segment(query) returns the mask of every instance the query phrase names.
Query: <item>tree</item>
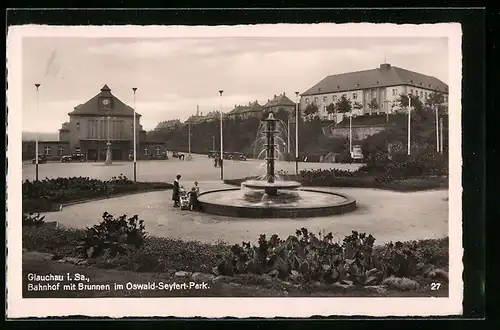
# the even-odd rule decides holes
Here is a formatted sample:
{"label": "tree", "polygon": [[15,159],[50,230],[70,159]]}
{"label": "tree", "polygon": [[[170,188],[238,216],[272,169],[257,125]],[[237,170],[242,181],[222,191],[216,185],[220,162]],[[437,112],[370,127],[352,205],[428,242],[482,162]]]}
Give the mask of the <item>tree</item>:
{"label": "tree", "polygon": [[289,112],[283,107],[281,105],[275,113],[275,118],[280,120],[284,122],[286,122],[287,121],[289,117]]}
{"label": "tree", "polygon": [[368,106],[371,110],[372,111],[379,109],[379,105],[377,100],[378,99],[374,98],[368,103]]}
{"label": "tree", "polygon": [[336,105],[333,103],[331,103],[327,106],[326,111],[328,114],[332,114],[336,113],[337,109],[336,110]]}
{"label": "tree", "polygon": [[355,103],[354,101],[353,108],[354,109],[359,110],[363,108],[363,106],[360,102],[356,101]]}
{"label": "tree", "polygon": [[308,120],[312,120],[313,118],[317,116],[318,110],[319,110],[317,105],[315,103],[311,103],[307,105],[304,111],[304,114]]}
{"label": "tree", "polygon": [[430,93],[426,101],[425,105],[435,111],[435,107],[437,107],[439,115],[443,115],[446,114],[447,107],[445,104],[444,100],[444,96],[442,93],[438,92],[434,92]]}
{"label": "tree", "polygon": [[338,112],[343,113],[347,113],[351,111],[352,109],[351,101],[348,99],[347,99],[345,95],[341,95],[343,96],[336,102],[336,108]]}

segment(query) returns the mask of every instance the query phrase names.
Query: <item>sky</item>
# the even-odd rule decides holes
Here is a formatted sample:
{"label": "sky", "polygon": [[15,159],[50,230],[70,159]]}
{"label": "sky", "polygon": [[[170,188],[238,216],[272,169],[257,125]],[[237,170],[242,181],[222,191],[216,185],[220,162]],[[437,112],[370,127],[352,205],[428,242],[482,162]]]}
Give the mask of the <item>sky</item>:
{"label": "sky", "polygon": [[[196,112],[197,106],[203,114],[222,108],[222,112],[229,112],[237,104],[245,104],[257,100],[261,105],[278,94],[284,93],[292,99],[296,92],[303,92],[328,75],[376,68],[386,61],[392,65],[436,77],[448,84],[448,38],[349,38],[329,37],[307,38],[246,37],[196,38],[136,38],[24,37],[22,45],[22,95],[23,131],[57,132],[63,122],[69,120],[68,114],[76,106],[87,101],[98,93],[103,85],[107,84],[114,95],[126,104],[133,105],[132,87],[138,88],[136,96],[136,109],[142,116],[141,123],[146,130],[154,129],[160,121],[175,119],[184,120]],[[35,83],[40,83],[39,100],[40,115],[36,117],[36,94]],[[224,90],[223,97],[218,96],[220,89]]]}

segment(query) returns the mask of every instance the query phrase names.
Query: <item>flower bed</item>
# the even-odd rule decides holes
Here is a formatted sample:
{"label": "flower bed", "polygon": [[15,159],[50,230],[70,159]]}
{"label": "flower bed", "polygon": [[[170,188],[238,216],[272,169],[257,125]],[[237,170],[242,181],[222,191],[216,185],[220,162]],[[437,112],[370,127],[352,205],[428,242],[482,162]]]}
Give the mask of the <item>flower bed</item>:
{"label": "flower bed", "polygon": [[173,184],[161,182],[134,182],[123,175],[106,181],[82,177],[46,179],[39,181],[31,181],[27,180],[22,183],[22,194],[23,212],[48,212],[58,210],[61,204],[69,203],[79,201],[100,198],[106,198],[131,193],[171,189]]}
{"label": "flower bed", "polygon": [[[380,180],[376,176],[356,174],[344,176],[339,176],[334,170],[311,170],[301,172],[298,178],[294,175],[281,175],[284,180],[298,180],[303,186],[316,187],[341,187],[364,188],[373,188],[405,192],[420,191],[434,189],[444,189],[448,188],[448,177],[422,177],[388,181]],[[223,180],[226,184],[240,186],[242,182],[248,179],[254,179],[254,177],[247,177],[249,178]]]}
{"label": "flower bed", "polygon": [[352,286],[369,286],[381,284],[394,287],[400,286],[404,290],[411,290],[436,278],[443,282],[447,282],[448,254],[448,239],[414,241],[376,246],[374,236],[353,232],[340,243],[334,242],[331,234],[316,236],[303,228],[284,240],[273,234],[269,240],[262,234],[255,246],[249,242],[238,245],[230,246],[222,242],[211,244],[175,239],[146,236],[144,222],[136,216],[127,219],[125,215],[117,218],[105,213],[102,222],[86,230],[81,230],[52,227],[40,224],[23,226],[23,249],[54,254],[59,258],[68,257],[77,257],[86,259],[86,264],[97,267],[142,272],[154,272],[161,273],[173,270],[178,271],[212,273],[219,276],[237,277],[242,280],[252,275],[305,285],[319,283],[323,285]]}

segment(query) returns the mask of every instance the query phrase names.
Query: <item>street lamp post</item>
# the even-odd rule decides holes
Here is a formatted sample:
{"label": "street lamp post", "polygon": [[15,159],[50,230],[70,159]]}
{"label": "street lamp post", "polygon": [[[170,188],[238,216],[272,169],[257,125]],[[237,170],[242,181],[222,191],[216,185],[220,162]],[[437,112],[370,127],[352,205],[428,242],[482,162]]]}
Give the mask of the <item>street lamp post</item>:
{"label": "street lamp post", "polygon": [[386,122],[389,122],[389,105],[390,103],[392,107],[392,102],[389,100],[385,100],[383,101],[386,105],[386,110],[385,108],[386,116]]}
{"label": "street lamp post", "polygon": [[407,140],[408,138],[407,147],[407,151],[408,157],[411,153],[411,96],[409,95],[407,95],[409,104],[408,105],[408,135]]}
{"label": "street lamp post", "polygon": [[[35,153],[35,180],[38,181],[39,179],[39,129],[37,128],[36,132]],[[42,85],[37,83],[36,85],[35,83],[36,91],[36,114],[37,120],[38,122],[39,112],[39,87]]]}
{"label": "street lamp post", "polygon": [[435,112],[435,116],[436,134],[436,148],[438,154],[440,152],[440,148],[439,127],[439,118],[438,109],[437,105],[434,105]]}
{"label": "street lamp post", "polygon": [[291,151],[290,140],[290,118],[287,118],[287,152],[289,155]]}
{"label": "street lamp post", "polygon": [[188,124],[188,136],[189,134],[188,139],[188,160],[192,159],[191,158],[191,121],[189,121]]}
{"label": "street lamp post", "polygon": [[136,157],[137,153],[136,129],[136,94],[137,88],[134,87],[133,89],[132,87],[134,99],[133,102],[134,102],[133,117],[133,174],[134,182],[136,182],[137,176],[137,161]]}
{"label": "street lamp post", "polygon": [[440,117],[440,131],[439,129],[440,133],[440,152],[442,155],[443,151],[443,117]]}
{"label": "street lamp post", "polygon": [[295,121],[295,170],[297,176],[299,173],[298,165],[299,157],[299,97],[298,99],[299,92],[295,92],[296,96],[296,98]]}
{"label": "street lamp post", "polygon": [[112,164],[112,155],[110,137],[110,116],[108,113],[107,120],[107,140],[106,147],[107,145],[106,154],[105,164],[108,165]]}
{"label": "street lamp post", "polygon": [[220,161],[221,159],[220,168],[220,176],[222,181],[224,177],[224,173],[223,169],[224,167],[223,154],[224,156],[223,147],[223,123],[222,104],[222,98],[223,90],[219,90],[220,95],[221,99],[220,108]]}
{"label": "street lamp post", "polygon": [[350,110],[349,121],[349,147],[351,158],[352,156],[352,109]]}

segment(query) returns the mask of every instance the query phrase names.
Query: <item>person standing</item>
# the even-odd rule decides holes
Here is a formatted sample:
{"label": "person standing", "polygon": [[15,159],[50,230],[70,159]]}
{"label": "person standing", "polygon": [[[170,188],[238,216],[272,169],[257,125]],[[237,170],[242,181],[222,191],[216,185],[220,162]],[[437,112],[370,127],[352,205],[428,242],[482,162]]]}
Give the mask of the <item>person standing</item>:
{"label": "person standing", "polygon": [[177,175],[175,181],[174,179],[172,195],[172,199],[174,202],[174,207],[179,207],[180,205],[180,183],[181,175]]}

